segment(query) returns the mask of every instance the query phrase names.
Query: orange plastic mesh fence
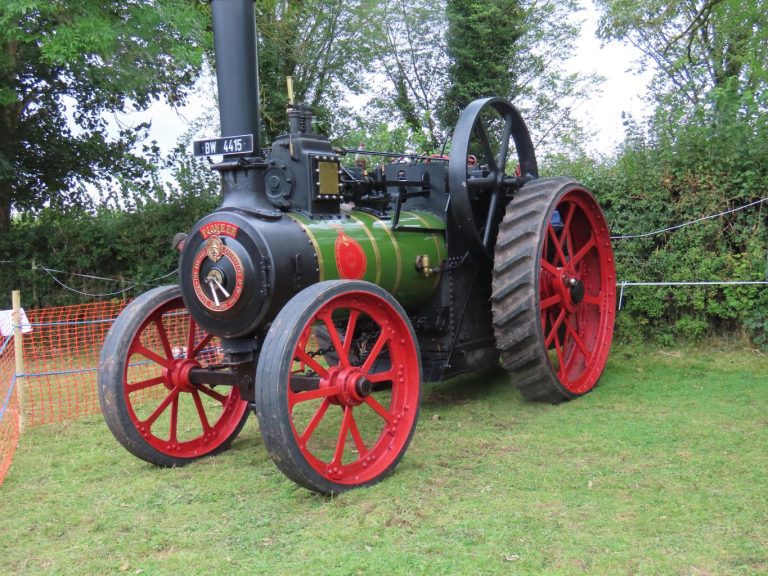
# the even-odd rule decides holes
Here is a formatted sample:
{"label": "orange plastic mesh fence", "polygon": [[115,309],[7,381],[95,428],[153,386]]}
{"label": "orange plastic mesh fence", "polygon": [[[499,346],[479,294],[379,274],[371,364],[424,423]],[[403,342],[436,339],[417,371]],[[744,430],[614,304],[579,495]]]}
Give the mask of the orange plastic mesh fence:
{"label": "orange plastic mesh fence", "polygon": [[0,484],[2,484],[10,466],[18,442],[19,430],[18,405],[14,373],[14,351],[12,335],[5,338],[0,336]]}
{"label": "orange plastic mesh fence", "polygon": [[98,413],[99,407],[96,391],[96,372],[102,343],[115,318],[126,305],[127,301],[109,301],[70,306],[26,311],[33,330],[23,335],[24,363],[25,373],[23,382],[25,425],[30,426],[57,422]]}
{"label": "orange plastic mesh fence", "polygon": [[[124,300],[26,311],[32,331],[23,334],[24,375],[15,375],[14,344],[12,335],[0,341],[0,451],[0,484],[4,480],[19,439],[19,387],[23,386],[23,409],[25,427],[56,423],[100,412],[96,387],[98,362],[104,340],[115,319],[128,303]],[[132,343],[127,341],[122,353],[131,355],[126,376],[128,385],[136,388],[131,399],[135,406],[143,400],[168,395],[168,390],[162,385],[144,386],[159,380],[163,368],[150,357],[186,356],[191,344],[196,361],[204,366],[221,361],[221,350],[218,338],[211,338],[197,327],[179,301],[162,314],[162,321],[149,324]]]}

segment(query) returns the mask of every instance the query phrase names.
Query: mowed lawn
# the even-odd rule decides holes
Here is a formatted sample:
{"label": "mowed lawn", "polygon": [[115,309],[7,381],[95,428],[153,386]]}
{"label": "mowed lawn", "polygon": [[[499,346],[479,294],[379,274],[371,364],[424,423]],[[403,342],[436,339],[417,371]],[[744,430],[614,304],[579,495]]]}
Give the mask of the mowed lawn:
{"label": "mowed lawn", "polygon": [[427,388],[414,442],[395,474],[379,485],[333,498],[319,497],[293,485],[277,471],[263,448],[254,417],[229,452],[180,469],[159,469],[138,460],[117,444],[99,417],[35,428],[24,435],[5,483],[0,488],[0,574],[246,574],[297,575],[536,574],[707,575],[768,573],[768,358],[752,351],[638,349],[615,347],[600,386],[584,398],[557,406],[526,403],[502,375],[483,380],[467,377]]}

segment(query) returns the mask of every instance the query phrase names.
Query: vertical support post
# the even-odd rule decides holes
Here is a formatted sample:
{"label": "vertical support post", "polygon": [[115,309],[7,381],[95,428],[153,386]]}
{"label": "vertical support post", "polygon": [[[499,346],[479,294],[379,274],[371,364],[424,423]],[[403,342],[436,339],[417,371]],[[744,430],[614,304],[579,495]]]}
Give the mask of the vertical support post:
{"label": "vertical support post", "polygon": [[21,304],[20,291],[14,290],[12,293],[12,319],[14,335],[15,371],[18,403],[19,423],[19,434],[23,432],[25,424],[24,409],[25,408],[24,379],[23,375],[25,374],[23,347],[23,335],[21,323]]}

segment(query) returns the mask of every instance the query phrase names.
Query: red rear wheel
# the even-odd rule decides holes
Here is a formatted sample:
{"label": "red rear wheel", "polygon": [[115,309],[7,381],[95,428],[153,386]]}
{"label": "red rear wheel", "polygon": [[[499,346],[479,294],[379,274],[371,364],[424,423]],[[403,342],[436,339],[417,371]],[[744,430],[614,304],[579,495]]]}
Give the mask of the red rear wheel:
{"label": "red rear wheel", "polygon": [[246,401],[241,398],[238,388],[218,388],[205,384],[192,384],[189,380],[189,370],[215,364],[221,359],[218,339],[200,329],[185,308],[177,286],[154,288],[131,303],[118,318],[106,338],[101,355],[98,388],[102,411],[109,428],[121,444],[133,454],[151,463],[166,466],[178,466],[200,457],[216,453],[228,447],[243,427],[248,414]]}
{"label": "red rear wheel", "polygon": [[311,286],[294,297],[280,312],[270,328],[261,351],[256,376],[258,417],[265,444],[278,467],[291,479],[311,490],[322,493],[334,493],[378,482],[392,471],[404,454],[415,430],[421,395],[420,358],[413,330],[400,305],[381,288],[363,281],[328,281]]}
{"label": "red rear wheel", "polygon": [[602,213],[593,195],[576,182],[561,178],[535,181],[525,185],[509,205],[497,239],[493,289],[494,327],[504,366],[513,372],[516,382],[527,398],[555,401],[580,396],[590,391],[597,383],[606,364],[612,338],[615,315],[615,269],[608,228]]}

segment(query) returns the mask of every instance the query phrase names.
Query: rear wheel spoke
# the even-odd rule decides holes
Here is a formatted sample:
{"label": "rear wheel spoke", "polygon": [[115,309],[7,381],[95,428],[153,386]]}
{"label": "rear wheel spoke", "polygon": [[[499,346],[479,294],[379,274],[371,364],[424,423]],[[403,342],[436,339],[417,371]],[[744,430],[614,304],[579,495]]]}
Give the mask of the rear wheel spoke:
{"label": "rear wheel spoke", "polygon": [[552,324],[550,331],[546,338],[545,343],[545,347],[549,347],[557,337],[558,331],[565,318],[566,314],[566,310],[563,308],[558,315],[556,320]]}

